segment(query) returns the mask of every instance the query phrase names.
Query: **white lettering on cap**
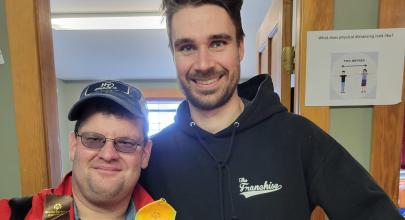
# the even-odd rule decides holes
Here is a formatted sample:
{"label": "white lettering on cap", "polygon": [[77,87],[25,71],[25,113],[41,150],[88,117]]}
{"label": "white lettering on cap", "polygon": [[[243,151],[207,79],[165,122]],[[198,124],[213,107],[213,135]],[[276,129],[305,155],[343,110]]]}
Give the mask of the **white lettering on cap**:
{"label": "white lettering on cap", "polygon": [[113,82],[104,82],[104,84],[103,82],[99,88],[100,89],[113,89],[115,86]]}

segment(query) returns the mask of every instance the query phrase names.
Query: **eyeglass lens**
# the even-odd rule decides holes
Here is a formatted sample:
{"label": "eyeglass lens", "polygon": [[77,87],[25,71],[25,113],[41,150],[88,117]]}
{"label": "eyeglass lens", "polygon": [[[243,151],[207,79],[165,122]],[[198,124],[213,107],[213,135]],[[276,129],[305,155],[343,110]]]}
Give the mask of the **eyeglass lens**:
{"label": "eyeglass lens", "polygon": [[77,136],[81,137],[82,144],[87,147],[90,148],[94,149],[98,149],[102,148],[105,144],[107,139],[112,141],[114,142],[114,146],[117,151],[125,153],[131,153],[135,151],[136,151],[137,147],[140,146],[136,141],[136,140],[130,138],[124,137],[120,137],[113,139],[106,138],[104,135],[98,133],[92,132],[84,132],[80,134],[77,134]]}

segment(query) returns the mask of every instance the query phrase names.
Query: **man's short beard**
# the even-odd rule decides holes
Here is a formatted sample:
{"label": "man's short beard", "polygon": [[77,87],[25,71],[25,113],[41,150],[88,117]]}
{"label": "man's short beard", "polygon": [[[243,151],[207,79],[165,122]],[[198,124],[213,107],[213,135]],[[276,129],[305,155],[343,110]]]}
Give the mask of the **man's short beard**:
{"label": "man's short beard", "polygon": [[[217,76],[222,75],[224,78],[226,74],[230,81],[228,85],[224,88],[222,88],[222,91],[214,90],[202,91],[204,92],[197,94],[199,95],[194,95],[191,88],[189,88],[187,84],[182,82],[179,78],[179,83],[189,103],[195,107],[202,110],[212,110],[220,107],[227,103],[233,95],[235,91],[240,78],[240,73],[238,72],[232,73],[236,75],[233,75],[232,78],[227,70],[221,70],[226,71],[225,74],[223,72],[211,73],[211,75],[217,74]],[[211,100],[199,97],[202,96],[215,96],[215,93],[222,95],[216,100]]]}
{"label": "man's short beard", "polygon": [[[227,103],[232,96],[236,88],[237,83],[231,87],[228,87],[224,89],[223,94],[216,102],[207,101],[203,100],[198,97],[193,95],[190,89],[185,89],[183,84],[181,83],[180,83],[187,99],[189,103],[193,105],[195,107],[202,110],[212,110],[220,107]],[[209,91],[202,95],[211,95],[215,93],[215,91]]]}

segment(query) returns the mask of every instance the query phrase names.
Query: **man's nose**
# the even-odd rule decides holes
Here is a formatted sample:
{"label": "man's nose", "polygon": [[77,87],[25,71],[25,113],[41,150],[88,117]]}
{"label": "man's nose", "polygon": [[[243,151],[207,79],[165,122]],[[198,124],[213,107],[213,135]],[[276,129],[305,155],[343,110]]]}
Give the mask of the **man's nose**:
{"label": "man's nose", "polygon": [[214,60],[211,53],[208,48],[201,48],[198,52],[196,58],[197,59],[195,63],[195,69],[198,71],[204,72],[214,67]]}
{"label": "man's nose", "polygon": [[114,141],[112,140],[107,139],[105,144],[104,145],[100,150],[98,156],[106,161],[109,161],[114,160],[119,158],[119,154],[117,150],[115,149],[114,145]]}

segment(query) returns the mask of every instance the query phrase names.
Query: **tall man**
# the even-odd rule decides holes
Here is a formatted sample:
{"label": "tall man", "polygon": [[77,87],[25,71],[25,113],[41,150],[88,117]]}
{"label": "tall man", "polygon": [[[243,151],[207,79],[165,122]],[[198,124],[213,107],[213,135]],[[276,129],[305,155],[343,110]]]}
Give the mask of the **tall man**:
{"label": "tall man", "polygon": [[334,140],[315,125],[302,117],[288,113],[280,103],[279,98],[273,91],[273,87],[270,77],[266,75],[259,75],[242,84],[237,86],[240,75],[240,63],[244,55],[244,35],[241,24],[240,11],[243,0],[163,0],[163,7],[166,16],[168,35],[179,82],[187,100],[180,105],[174,123],[152,138],[154,143],[154,148],[149,167],[140,179],[154,197],[164,196],[178,211],[177,220],[218,220],[309,219],[314,206],[319,205],[323,207],[331,219],[340,220],[391,219],[401,219],[393,204],[387,196],[362,167]]}
{"label": "tall man", "polygon": [[[172,208],[163,200],[154,202],[145,190],[137,183],[141,169],[146,168],[149,160],[152,144],[147,135],[148,128],[147,112],[141,92],[136,88],[118,81],[104,81],[89,85],[81,92],[80,98],[71,109],[68,116],[70,121],[76,121],[75,130],[70,135],[69,139],[70,151],[70,158],[73,162],[72,172],[66,175],[61,184],[56,189],[46,189],[31,197],[0,200],[0,219],[66,219],[77,220],[96,219],[121,220],[134,219],[135,215],[140,220],[152,210],[168,217],[164,219],[174,219],[174,213],[166,212]],[[142,208],[148,203],[148,208]]]}

